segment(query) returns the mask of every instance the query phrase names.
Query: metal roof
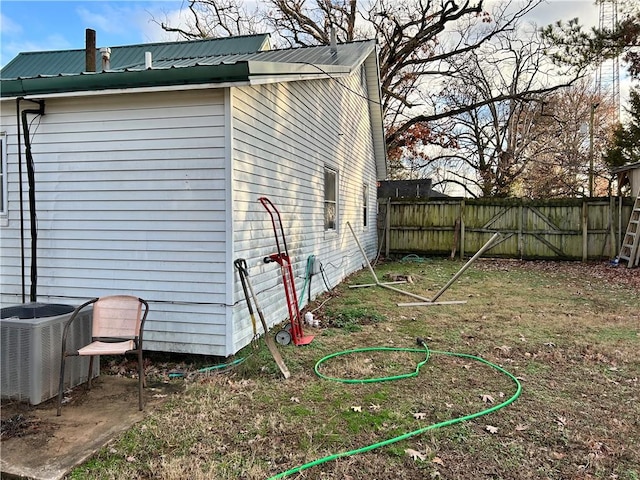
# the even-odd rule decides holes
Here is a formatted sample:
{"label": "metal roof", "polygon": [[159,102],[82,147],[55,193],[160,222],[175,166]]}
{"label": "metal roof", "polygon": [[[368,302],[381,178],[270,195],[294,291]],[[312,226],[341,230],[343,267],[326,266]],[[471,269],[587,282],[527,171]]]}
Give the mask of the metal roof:
{"label": "metal roof", "polygon": [[[0,71],[0,96],[2,100],[65,95],[92,95],[102,92],[107,93],[126,89],[199,87],[203,84],[207,88],[214,84],[240,84],[263,83],[324,78],[349,74],[364,64],[366,69],[379,75],[375,40],[338,44],[334,50],[330,45],[265,51],[269,46],[269,35],[251,36],[181,42],[146,44],[111,48],[111,62],[109,70],[97,72],[85,72],[85,50],[21,53]],[[386,178],[386,151],[380,103],[380,84],[367,84],[372,112],[372,123],[378,178]],[[145,52],[152,53],[152,68],[145,67]],[[101,65],[101,59],[97,58],[96,65]]]}
{"label": "metal roof", "polygon": [[[134,66],[144,66],[145,52],[151,52],[154,60],[165,62],[182,59],[221,55],[253,53],[270,48],[269,34],[253,35],[190,41],[152,43],[111,47],[111,70],[121,70]],[[4,79],[25,78],[33,78],[39,76],[66,74],[79,74],[85,71],[85,49],[75,49],[73,50],[26,52],[21,53],[0,70],[0,78]],[[101,65],[101,55],[97,47],[96,56],[96,65],[99,69]]]}
{"label": "metal roof", "polygon": [[[338,44],[335,51],[329,46],[320,46],[273,50],[259,50],[268,44],[268,35],[241,37],[242,42],[237,42],[239,37],[181,42],[146,44],[123,47],[113,47],[111,51],[111,69],[99,72],[83,72],[85,50],[22,53],[0,71],[0,96],[5,98],[24,96],[143,87],[243,82],[259,79],[263,81],[275,81],[286,76],[312,77],[350,73],[375,51],[375,40]],[[149,50],[152,54],[152,68],[145,68],[145,54]]]}

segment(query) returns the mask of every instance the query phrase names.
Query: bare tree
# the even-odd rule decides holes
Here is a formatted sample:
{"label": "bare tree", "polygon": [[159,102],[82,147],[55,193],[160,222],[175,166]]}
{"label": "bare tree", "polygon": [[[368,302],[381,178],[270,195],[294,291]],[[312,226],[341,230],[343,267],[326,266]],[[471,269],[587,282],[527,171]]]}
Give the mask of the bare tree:
{"label": "bare tree", "polygon": [[[427,171],[446,167],[450,175],[442,182],[459,184],[474,196],[537,196],[543,189],[531,187],[530,181],[542,159],[549,159],[558,149],[558,137],[567,124],[561,125],[549,108],[549,101],[576,79],[572,75],[560,80],[551,74],[556,71],[545,53],[537,31],[529,30],[529,36],[525,37],[522,32],[505,32],[480,48],[457,58],[455,80],[449,83],[449,91],[441,98],[451,111],[460,111],[450,118],[431,123],[432,127],[451,134],[456,140],[454,147],[437,154],[424,155],[422,162]],[[475,105],[475,109],[467,110],[466,105]],[[577,127],[573,126],[570,131],[575,132]]]}
{"label": "bare tree", "polygon": [[589,177],[593,178],[593,195],[598,196],[609,195],[612,179],[602,154],[606,147],[608,134],[590,135],[594,132],[610,132],[616,119],[615,108],[611,101],[598,95],[597,89],[592,82],[582,81],[544,98],[544,123],[539,126],[544,133],[539,137],[544,143],[545,147],[523,174],[520,193],[524,196],[538,198],[590,196]]}
{"label": "bare tree", "polygon": [[166,31],[179,34],[183,38],[189,40],[254,34],[259,33],[265,33],[260,24],[260,15],[257,10],[250,11],[241,0],[188,0],[188,8],[191,14],[189,19],[184,27],[171,26],[167,20],[163,21],[153,20]]}
{"label": "bare tree", "polygon": [[[163,25],[164,30],[179,31],[186,39],[235,34],[256,31],[258,25],[270,32],[279,46],[329,44],[333,27],[339,42],[376,38],[379,46],[379,61],[387,146],[391,169],[405,165],[406,156],[415,157],[428,143],[449,147],[455,146],[457,138],[437,126],[438,122],[454,118],[502,102],[516,104],[532,101],[538,95],[557,87],[532,83],[525,87],[486,90],[485,95],[467,95],[463,101],[451,101],[446,95],[468,79],[467,58],[481,60],[473,53],[490,44],[490,49],[499,49],[502,41],[515,33],[523,17],[544,0],[505,1],[497,3],[489,13],[484,0],[372,0],[366,5],[355,0],[271,0],[257,3],[257,10],[248,13],[240,0],[189,0],[189,8],[195,19],[191,29],[182,30]],[[566,85],[585,73],[582,68],[574,68],[571,78],[564,77]],[[546,73],[557,75],[559,67],[552,73],[550,65]]]}

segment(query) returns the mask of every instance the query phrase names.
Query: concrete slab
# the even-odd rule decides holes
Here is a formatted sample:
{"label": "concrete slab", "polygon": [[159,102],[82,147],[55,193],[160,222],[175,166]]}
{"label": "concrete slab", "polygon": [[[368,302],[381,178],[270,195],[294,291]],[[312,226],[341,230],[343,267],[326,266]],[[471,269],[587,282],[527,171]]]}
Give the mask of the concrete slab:
{"label": "concrete slab", "polygon": [[145,391],[145,411],[139,412],[137,400],[137,379],[103,375],[94,381],[91,391],[86,391],[83,386],[77,387],[70,395],[70,401],[64,405],[60,418],[56,414],[56,400],[52,399],[37,406],[2,401],[2,424],[11,426],[10,432],[5,427],[1,445],[0,463],[2,478],[14,478],[40,480],[60,480],[76,466],[84,462],[107,443],[142,419],[166,400],[175,388],[163,383],[149,384]]}

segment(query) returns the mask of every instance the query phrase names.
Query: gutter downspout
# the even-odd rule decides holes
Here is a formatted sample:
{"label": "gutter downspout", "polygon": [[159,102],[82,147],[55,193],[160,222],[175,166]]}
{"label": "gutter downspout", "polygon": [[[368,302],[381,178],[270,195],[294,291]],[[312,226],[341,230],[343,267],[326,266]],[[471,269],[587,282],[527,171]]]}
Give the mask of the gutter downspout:
{"label": "gutter downspout", "polygon": [[39,105],[39,109],[26,109],[21,112],[22,124],[24,135],[25,150],[29,191],[30,228],[31,236],[31,260],[30,273],[31,277],[30,302],[37,302],[37,220],[35,190],[35,173],[27,116],[29,114],[44,115],[45,105],[43,100],[28,100]]}
{"label": "gutter downspout", "polygon": [[19,96],[16,100],[16,117],[18,152],[19,195],[20,211],[20,240],[21,262],[21,283],[22,303],[26,303],[26,293],[25,270],[25,251],[24,242],[25,238],[24,231],[24,214],[23,191],[23,183],[22,179],[23,175],[22,168],[22,155],[21,140],[20,117],[20,101],[23,99]]}

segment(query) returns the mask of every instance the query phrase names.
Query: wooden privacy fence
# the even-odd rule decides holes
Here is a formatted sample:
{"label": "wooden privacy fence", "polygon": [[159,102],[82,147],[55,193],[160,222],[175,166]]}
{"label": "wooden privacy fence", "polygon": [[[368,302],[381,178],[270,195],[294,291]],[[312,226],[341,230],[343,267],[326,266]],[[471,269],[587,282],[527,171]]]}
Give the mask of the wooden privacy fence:
{"label": "wooden privacy fence", "polygon": [[607,197],[591,199],[569,199],[534,201],[518,199],[467,199],[441,198],[410,200],[379,198],[378,203],[379,208],[378,223],[380,246],[386,255],[395,254],[459,255],[463,258],[476,252],[497,232],[502,233],[502,240],[487,252],[486,256],[526,259],[592,259],[613,258],[618,255],[621,238],[624,234],[634,202],[629,198]]}

